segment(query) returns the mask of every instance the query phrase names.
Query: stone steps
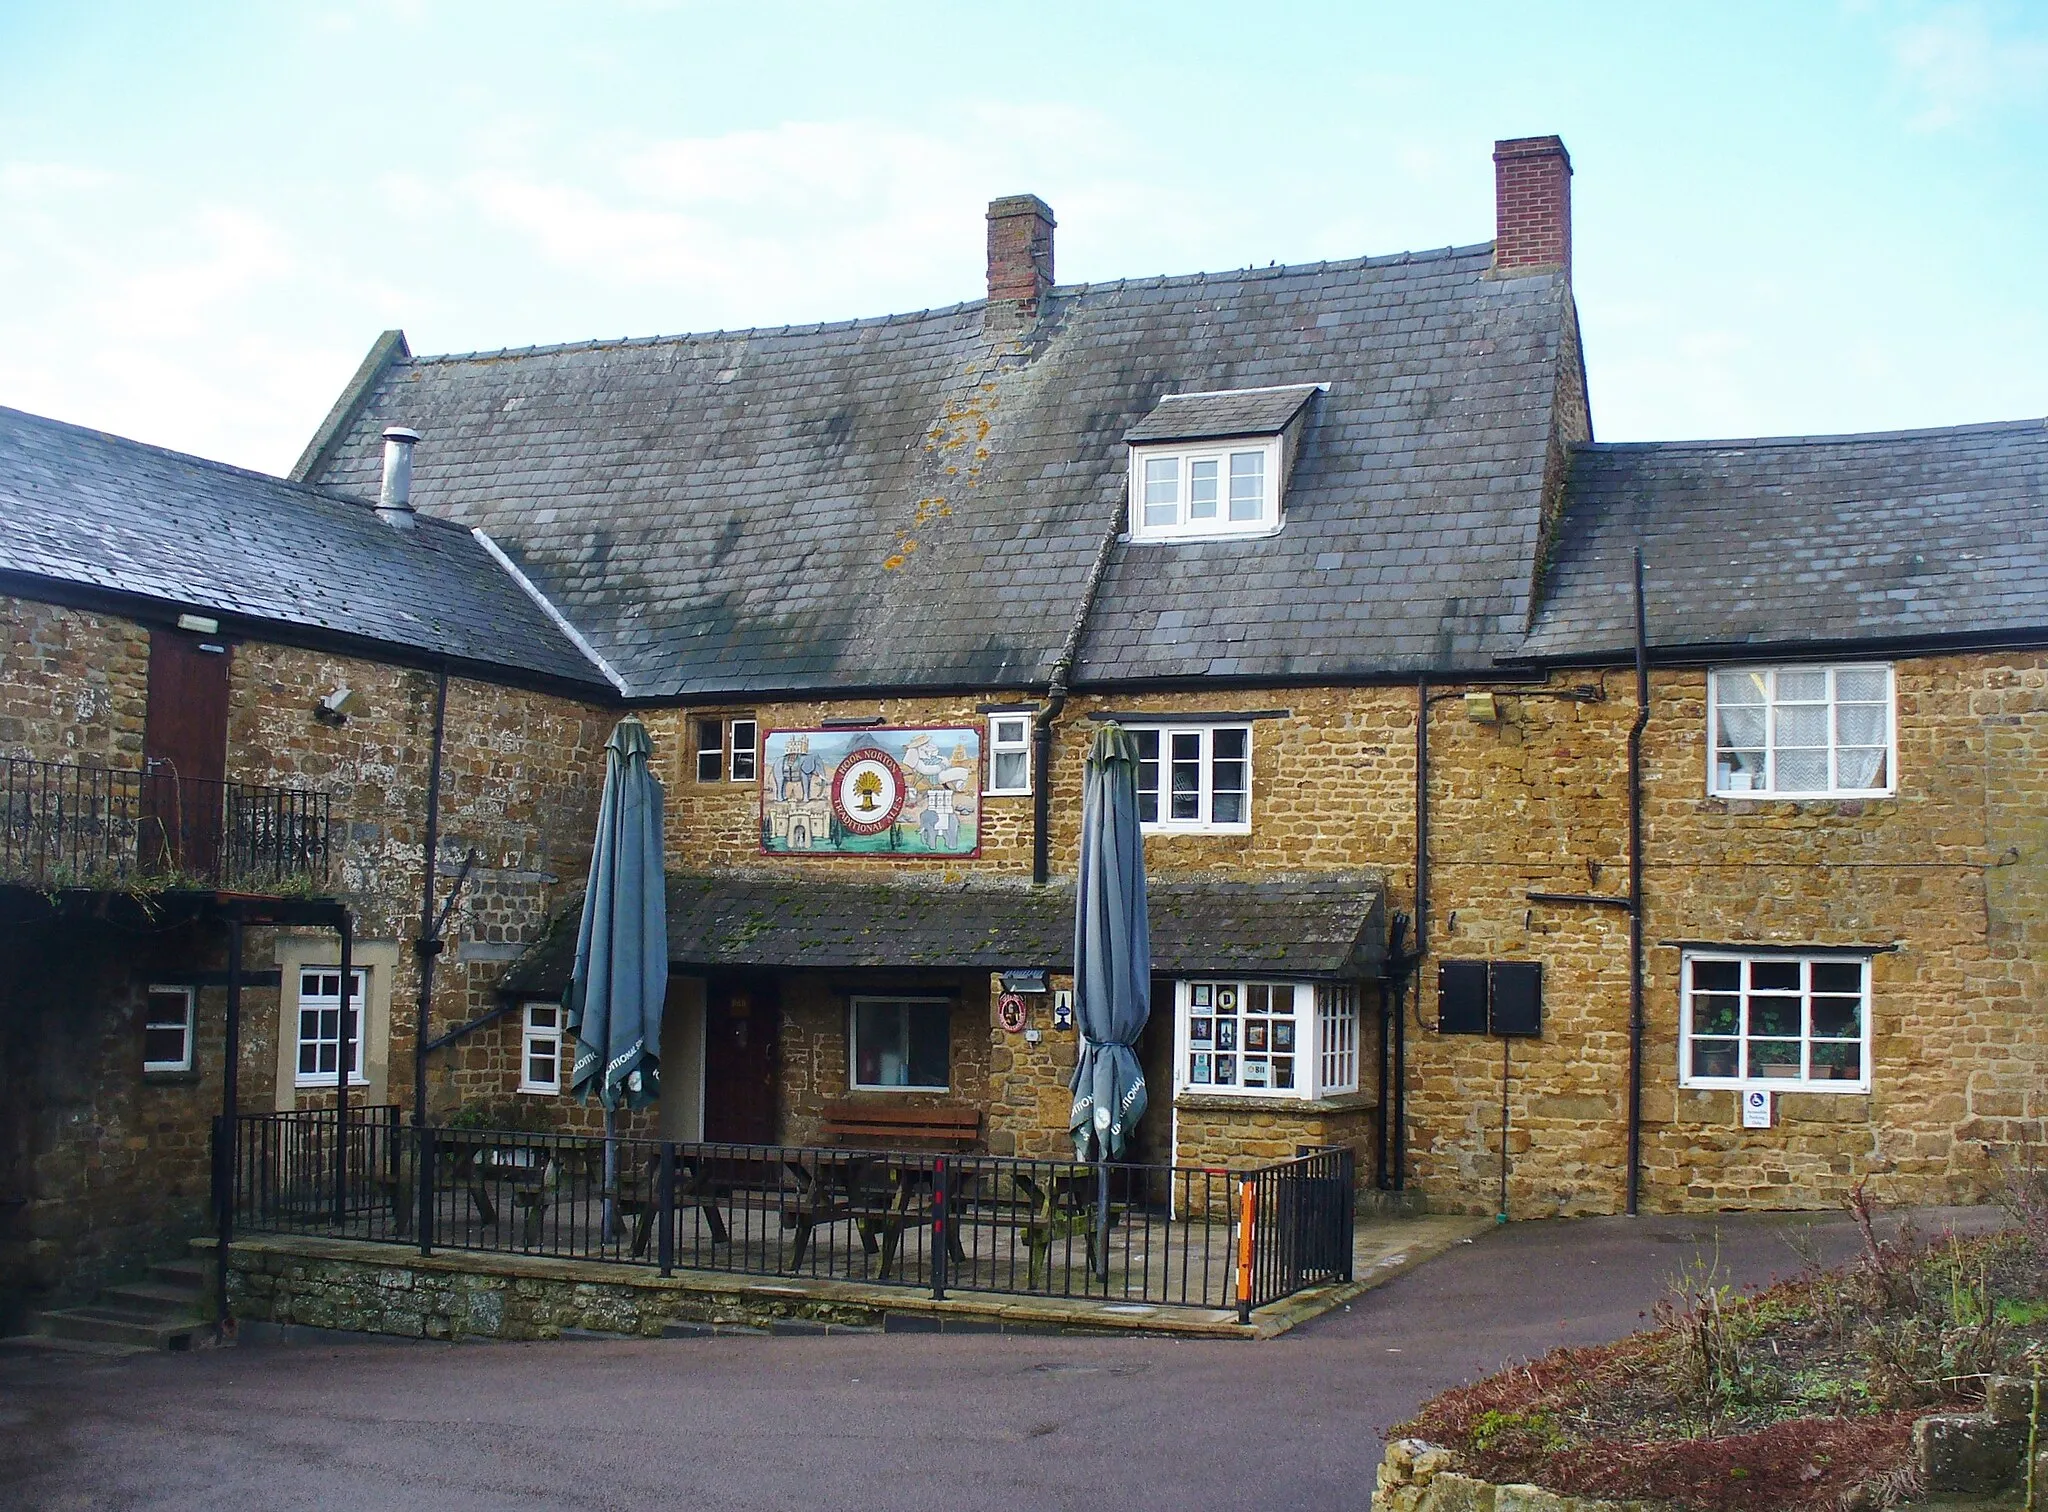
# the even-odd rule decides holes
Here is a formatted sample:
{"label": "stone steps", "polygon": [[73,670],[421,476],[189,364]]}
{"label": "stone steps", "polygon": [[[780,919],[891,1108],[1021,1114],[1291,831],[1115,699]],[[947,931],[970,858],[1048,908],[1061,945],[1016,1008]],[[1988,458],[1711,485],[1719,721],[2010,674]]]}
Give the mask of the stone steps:
{"label": "stone steps", "polygon": [[187,1257],[155,1263],[146,1279],[104,1287],[93,1302],[80,1306],[31,1313],[28,1334],[7,1342],[20,1348],[83,1353],[122,1353],[188,1350],[212,1342],[212,1329],[202,1318],[207,1272],[205,1261]]}
{"label": "stone steps", "polygon": [[40,1357],[67,1360],[122,1358],[155,1352],[145,1346],[94,1340],[61,1338],[45,1334],[23,1334],[0,1338],[0,1358]]}

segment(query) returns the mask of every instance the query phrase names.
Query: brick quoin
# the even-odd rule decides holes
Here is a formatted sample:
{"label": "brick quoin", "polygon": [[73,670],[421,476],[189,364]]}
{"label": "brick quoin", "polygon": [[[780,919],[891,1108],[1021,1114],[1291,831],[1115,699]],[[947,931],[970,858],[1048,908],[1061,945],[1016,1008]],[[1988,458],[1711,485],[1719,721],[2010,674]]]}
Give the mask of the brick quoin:
{"label": "brick quoin", "polygon": [[1552,135],[1497,141],[1495,147],[1497,224],[1494,266],[1499,273],[1557,267],[1570,271],[1570,159],[1560,138]]}

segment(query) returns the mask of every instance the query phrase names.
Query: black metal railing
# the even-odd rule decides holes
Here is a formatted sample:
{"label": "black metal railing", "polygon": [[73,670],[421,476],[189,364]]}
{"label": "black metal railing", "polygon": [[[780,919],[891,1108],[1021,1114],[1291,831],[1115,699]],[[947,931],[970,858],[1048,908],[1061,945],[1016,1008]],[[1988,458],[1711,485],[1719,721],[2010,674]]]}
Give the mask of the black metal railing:
{"label": "black metal railing", "polygon": [[1250,1308],[1351,1275],[1354,1169],[1350,1150],[1330,1149],[1249,1171],[809,1147],[698,1143],[401,1125],[396,1108],[350,1109],[346,1140],[338,1139],[334,1110],[248,1115],[235,1119],[227,1179],[234,1231],[308,1234],[463,1250],[810,1280],[857,1281],[917,1288],[1091,1299],[1136,1312],[1158,1307]]}
{"label": "black metal railing", "polygon": [[329,794],[180,776],[165,764],[146,772],[0,756],[0,880],[48,889],[186,885],[254,891],[320,886],[329,876],[336,837]]}

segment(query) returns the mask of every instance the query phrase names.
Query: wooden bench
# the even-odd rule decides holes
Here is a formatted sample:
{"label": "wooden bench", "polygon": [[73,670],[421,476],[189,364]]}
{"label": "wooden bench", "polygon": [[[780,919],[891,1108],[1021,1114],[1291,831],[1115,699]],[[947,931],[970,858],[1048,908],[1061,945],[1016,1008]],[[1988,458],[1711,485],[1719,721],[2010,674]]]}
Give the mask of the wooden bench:
{"label": "wooden bench", "polygon": [[824,1137],[840,1144],[891,1150],[909,1145],[937,1148],[949,1152],[969,1152],[981,1139],[981,1115],[979,1110],[937,1107],[909,1107],[863,1102],[846,1102],[827,1105],[822,1130]]}

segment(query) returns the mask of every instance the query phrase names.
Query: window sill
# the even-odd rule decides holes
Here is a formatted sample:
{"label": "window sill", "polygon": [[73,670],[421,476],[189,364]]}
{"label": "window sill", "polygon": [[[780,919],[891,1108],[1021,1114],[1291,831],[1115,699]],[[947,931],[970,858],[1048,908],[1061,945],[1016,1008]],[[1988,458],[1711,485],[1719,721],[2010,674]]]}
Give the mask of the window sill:
{"label": "window sill", "polygon": [[948,1096],[953,1090],[946,1086],[883,1086],[859,1084],[850,1084],[849,1089],[850,1093],[878,1096]]}
{"label": "window sill", "polygon": [[192,1069],[151,1069],[145,1068],[143,1072],[143,1084],[153,1086],[181,1086],[197,1085],[201,1079],[200,1073]]}
{"label": "window sill", "polygon": [[1033,796],[1031,789],[1013,790],[1005,790],[983,789],[981,796],[987,798],[1028,798]]}
{"label": "window sill", "polygon": [[1377,1105],[1375,1094],[1365,1092],[1334,1094],[1320,1098],[1267,1095],[1241,1095],[1185,1090],[1174,1096],[1173,1107],[1185,1111],[1263,1113],[1325,1114],[1373,1110]]}
{"label": "window sill", "polygon": [[522,1083],[516,1089],[517,1094],[533,1096],[560,1097],[562,1090],[559,1086],[544,1086],[530,1085]]}
{"label": "window sill", "polygon": [[1792,1079],[1761,1078],[1752,1081],[1716,1080],[1681,1081],[1680,1090],[1695,1092],[1732,1092],[1738,1094],[1750,1091],[1761,1091],[1782,1095],[1815,1095],[1829,1097],[1858,1096],[1867,1097],[1872,1089],[1868,1083],[1855,1081],[1830,1082],[1825,1080],[1803,1081]]}
{"label": "window sill", "polygon": [[1141,824],[1141,836],[1145,838],[1200,835],[1213,836],[1250,836],[1251,825],[1176,825],[1170,826]]}

